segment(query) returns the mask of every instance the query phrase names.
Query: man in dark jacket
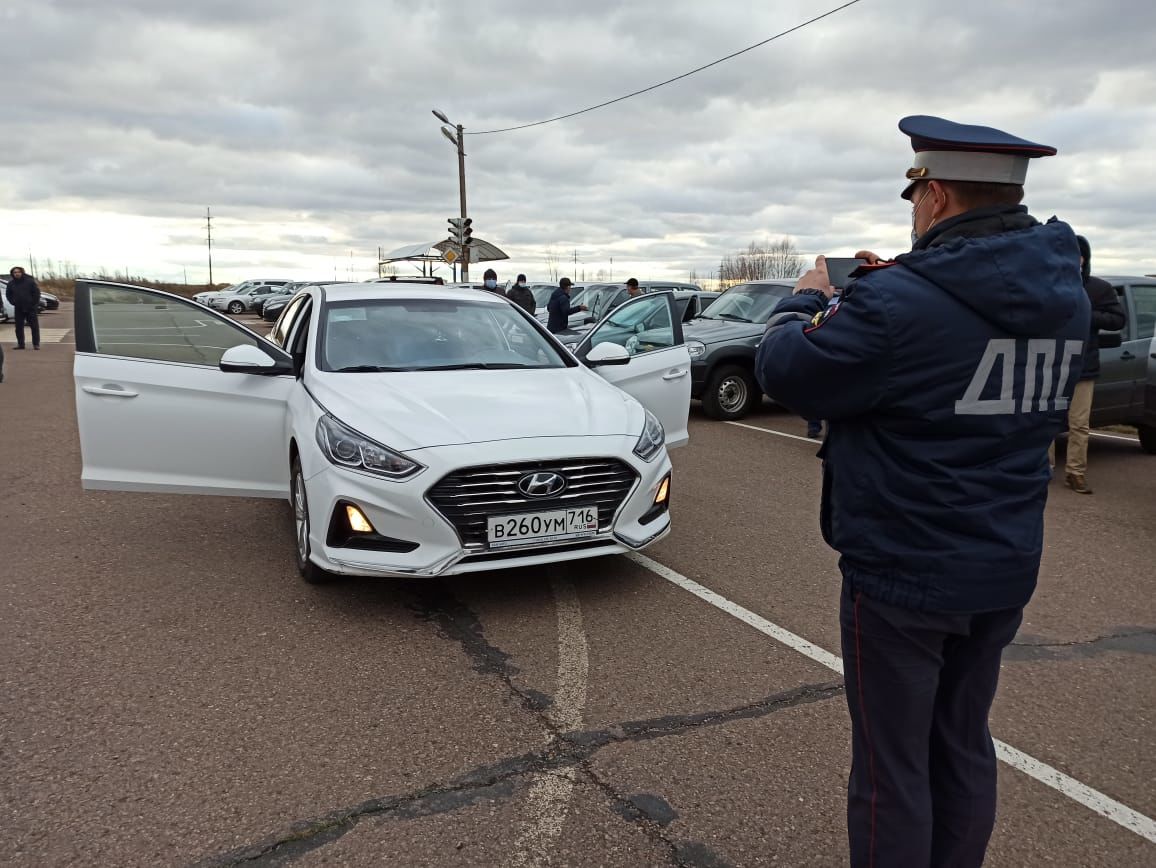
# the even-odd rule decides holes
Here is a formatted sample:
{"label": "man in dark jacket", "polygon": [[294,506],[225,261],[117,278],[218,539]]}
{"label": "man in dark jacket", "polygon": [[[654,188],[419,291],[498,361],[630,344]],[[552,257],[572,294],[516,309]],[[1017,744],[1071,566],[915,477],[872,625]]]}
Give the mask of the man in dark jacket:
{"label": "man in dark jacket", "polygon": [[560,281],[559,288],[554,291],[547,305],[549,315],[547,327],[551,333],[558,334],[567,330],[569,317],[573,314],[587,310],[586,305],[573,306],[570,301],[572,282],[569,278],[563,277]]}
{"label": "man in dark jacket", "polygon": [[[1126,313],[1113,287],[1107,282],[1091,275],[1091,254],[1089,242],[1082,236],[1077,236],[1080,252],[1080,262],[1083,284],[1091,305],[1091,317],[1090,334],[1085,347],[1082,372],[1073,394],[1068,411],[1069,429],[1066,456],[1066,484],[1075,492],[1089,495],[1093,493],[1086,480],[1090,414],[1093,402],[1094,384],[1100,373],[1099,334],[1100,330],[1117,331],[1126,325]],[[1050,460],[1054,465],[1054,447],[1049,453]]]}
{"label": "man in dark jacket", "polygon": [[508,299],[526,310],[529,314],[534,315],[536,311],[536,301],[532,292],[526,285],[526,276],[523,274],[518,274],[515,285],[508,290],[506,294]]}
{"label": "man in dark jacket", "polygon": [[14,313],[16,345],[15,350],[25,350],[25,325],[29,325],[34,350],[40,350],[40,333],[38,317],[40,290],[35,280],[26,274],[21,267],[13,267],[10,271],[10,278],[6,290],[6,299],[13,305]]}
{"label": "man in dark jacket", "polygon": [[841,553],[841,626],[846,698],[852,722],[852,768],[848,786],[848,827],[852,866],[981,866],[996,815],[996,756],[987,723],[1004,647],[1013,639],[1038,578],[1049,473],[1047,450],[1061,423],[1081,368],[1090,310],[1081,284],[1075,235],[1064,222],[1039,223],[1019,204],[1029,158],[1053,155],[1056,150],[993,130],[918,115],[899,122],[917,152],[903,197],[913,202],[913,250],[888,264],[865,250],[869,265],[858,270],[836,304],[822,257],[774,312],[757,354],[756,371],[764,393],[807,418],[830,421],[824,447],[821,528],[827,542]]}

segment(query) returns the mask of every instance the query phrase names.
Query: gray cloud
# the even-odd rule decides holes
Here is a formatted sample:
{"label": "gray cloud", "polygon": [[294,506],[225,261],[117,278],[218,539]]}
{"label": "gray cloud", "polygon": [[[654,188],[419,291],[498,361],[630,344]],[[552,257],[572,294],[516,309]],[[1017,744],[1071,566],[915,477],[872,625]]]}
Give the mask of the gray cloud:
{"label": "gray cloud", "polygon": [[[662,5],[530,0],[478,0],[463,25],[461,3],[355,0],[337,5],[302,0],[14,0],[0,14],[5,31],[31,47],[27,64],[9,64],[4,88],[6,122],[0,150],[0,202],[6,211],[67,209],[153,218],[166,228],[155,250],[126,245],[110,259],[144,258],[157,272],[177,273],[197,242],[192,230],[207,204],[230,222],[236,268],[300,267],[300,256],[333,257],[440,238],[458,202],[455,157],[429,112],[436,106],[474,131],[538,120],[652,84],[826,10],[834,0],[803,0],[774,4],[668,2]],[[480,234],[512,252],[511,268],[541,273],[545,248],[582,249],[590,259],[632,261],[657,273],[706,269],[751,239],[789,234],[805,251],[848,250],[865,243],[892,252],[905,242],[908,213],[897,194],[911,152],[894,124],[905,113],[930,113],[999,126],[1060,146],[1061,157],[1032,168],[1028,202],[1044,216],[1056,212],[1093,238],[1100,262],[1150,270],[1156,175],[1149,158],[1156,135],[1156,66],[1147,47],[1156,35],[1156,5],[1114,0],[1099,5],[1053,0],[1044,16],[1034,3],[981,0],[959,5],[867,0],[816,25],[668,88],[558,124],[500,135],[467,137],[471,210]],[[57,236],[53,256],[70,259],[71,238]],[[0,253],[12,257],[33,242],[14,237]]]}

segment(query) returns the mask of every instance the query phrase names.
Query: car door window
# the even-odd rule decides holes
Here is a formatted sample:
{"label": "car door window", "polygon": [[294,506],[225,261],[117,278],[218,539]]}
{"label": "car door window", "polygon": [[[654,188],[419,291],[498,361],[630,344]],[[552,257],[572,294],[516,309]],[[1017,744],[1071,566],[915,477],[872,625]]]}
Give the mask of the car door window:
{"label": "car door window", "polygon": [[140,359],[217,367],[225,350],[243,344],[259,347],[262,341],[251,332],[210,312],[202,305],[142,288],[94,284],[90,286],[89,301],[91,336],[77,333],[78,351]]}
{"label": "car door window", "polygon": [[289,302],[278,319],[270,336],[271,341],[281,347],[285,347],[287,337],[294,322],[295,316],[308,296],[301,296]]}
{"label": "car door window", "polygon": [[668,294],[642,296],[618,308],[594,329],[583,342],[583,355],[589,348],[601,343],[610,342],[623,347],[633,356],[674,346],[682,341],[676,333]]}
{"label": "car door window", "polygon": [[1156,285],[1136,285],[1132,287],[1133,303],[1133,308],[1135,316],[1136,339],[1148,339],[1153,337],[1156,332]]}

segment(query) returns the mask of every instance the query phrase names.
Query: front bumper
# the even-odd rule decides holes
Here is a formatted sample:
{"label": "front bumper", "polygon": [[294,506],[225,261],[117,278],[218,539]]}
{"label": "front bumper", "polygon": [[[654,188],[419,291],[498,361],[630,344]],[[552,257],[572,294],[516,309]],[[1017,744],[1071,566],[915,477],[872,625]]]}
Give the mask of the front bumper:
{"label": "front bumper", "polygon": [[[636,437],[522,439],[493,444],[442,447],[409,453],[428,467],[414,478],[400,483],[338,468],[320,458],[321,471],[305,480],[311,516],[311,547],[315,564],[337,574],[403,577],[431,577],[537,565],[636,551],[651,545],[670,531],[669,511],[645,521],[662,481],[672,472],[665,450],[649,464],[632,455]],[[609,526],[592,537],[493,550],[478,544],[465,545],[457,528],[432,504],[427,495],[438,482],[455,471],[480,465],[515,464],[537,461],[554,461],[612,457],[630,466],[637,476]],[[356,505],[382,537],[418,544],[411,552],[392,552],[329,545],[329,523],[335,509],[345,503]],[[529,513],[556,508],[546,503],[496,507],[494,515]]]}

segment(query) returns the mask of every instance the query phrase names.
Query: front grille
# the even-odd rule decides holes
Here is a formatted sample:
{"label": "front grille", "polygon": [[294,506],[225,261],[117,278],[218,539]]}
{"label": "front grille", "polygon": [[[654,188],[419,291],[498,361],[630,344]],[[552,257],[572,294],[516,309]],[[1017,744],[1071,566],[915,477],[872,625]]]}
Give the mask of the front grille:
{"label": "front grille", "polygon": [[[496,516],[591,506],[597,506],[600,531],[610,530],[614,517],[637,480],[635,471],[620,460],[609,458],[595,458],[493,465],[466,468],[447,475],[430,489],[427,495],[429,501],[456,529],[464,546],[474,548],[485,547],[487,540],[487,518]],[[567,479],[567,487],[560,495],[537,498],[526,497],[518,490],[517,483],[526,473],[555,472]]]}

